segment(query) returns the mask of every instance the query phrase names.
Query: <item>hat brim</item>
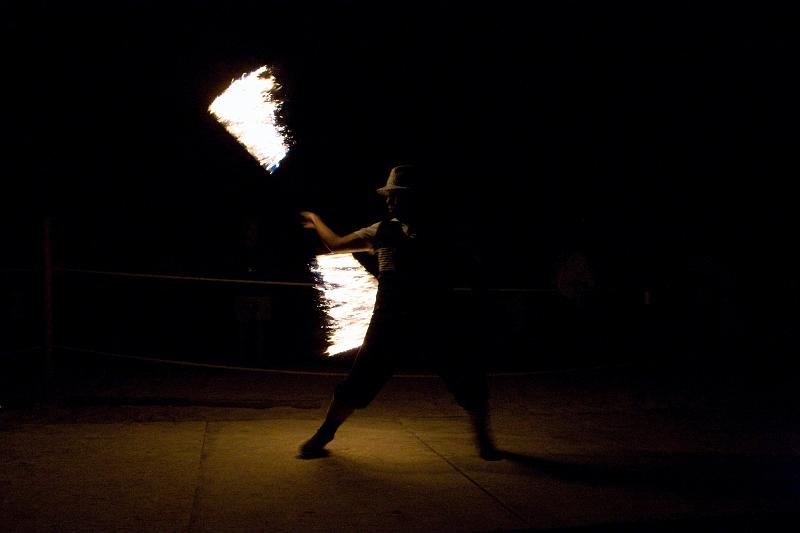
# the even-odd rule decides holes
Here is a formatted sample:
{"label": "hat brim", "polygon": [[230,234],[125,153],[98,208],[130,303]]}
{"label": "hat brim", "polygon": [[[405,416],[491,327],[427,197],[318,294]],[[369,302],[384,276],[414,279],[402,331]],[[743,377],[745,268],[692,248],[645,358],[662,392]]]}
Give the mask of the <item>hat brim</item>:
{"label": "hat brim", "polygon": [[390,192],[394,191],[398,191],[411,190],[411,187],[393,186],[387,186],[380,188],[376,189],[377,193],[385,196]]}

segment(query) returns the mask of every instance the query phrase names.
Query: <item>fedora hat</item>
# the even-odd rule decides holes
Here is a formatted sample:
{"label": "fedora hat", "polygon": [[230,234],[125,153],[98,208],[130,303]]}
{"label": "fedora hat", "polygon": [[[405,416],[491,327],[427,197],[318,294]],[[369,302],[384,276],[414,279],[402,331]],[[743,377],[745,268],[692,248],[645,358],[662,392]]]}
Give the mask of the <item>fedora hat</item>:
{"label": "fedora hat", "polygon": [[377,192],[382,195],[387,195],[392,191],[402,191],[413,190],[416,185],[416,168],[412,165],[400,165],[391,169],[385,186],[377,189]]}

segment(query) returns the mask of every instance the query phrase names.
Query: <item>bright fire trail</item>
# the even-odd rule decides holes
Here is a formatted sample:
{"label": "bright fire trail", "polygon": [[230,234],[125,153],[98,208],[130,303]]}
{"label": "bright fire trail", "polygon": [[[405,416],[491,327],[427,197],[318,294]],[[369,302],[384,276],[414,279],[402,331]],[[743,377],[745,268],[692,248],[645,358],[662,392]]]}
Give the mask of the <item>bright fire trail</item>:
{"label": "bright fire trail", "polygon": [[271,174],[288,152],[288,146],[285,128],[279,123],[278,115],[282,102],[274,96],[279,86],[267,66],[262,66],[254,71],[243,75],[238,79],[233,80],[227,89],[214,100],[208,109],[217,119],[247,150]]}
{"label": "bright fire trail", "polygon": [[[279,85],[267,66],[263,66],[232,81],[228,88],[213,101],[208,110],[247,150],[271,174],[287,154],[289,145],[285,127],[280,124],[278,116],[282,102],[275,96]],[[377,281],[350,254],[318,256],[316,265],[311,268],[318,280],[317,287],[322,293],[323,299],[322,306],[330,321],[327,355],[334,355],[357,347],[362,344],[374,305],[377,289]]]}
{"label": "bright fire trail", "polygon": [[327,254],[317,256],[317,265],[311,270],[321,278],[316,287],[323,292],[323,307],[331,319],[331,331],[328,338],[329,346],[326,353],[332,356],[360,346],[364,338],[375,302],[377,291],[377,280],[350,254]]}

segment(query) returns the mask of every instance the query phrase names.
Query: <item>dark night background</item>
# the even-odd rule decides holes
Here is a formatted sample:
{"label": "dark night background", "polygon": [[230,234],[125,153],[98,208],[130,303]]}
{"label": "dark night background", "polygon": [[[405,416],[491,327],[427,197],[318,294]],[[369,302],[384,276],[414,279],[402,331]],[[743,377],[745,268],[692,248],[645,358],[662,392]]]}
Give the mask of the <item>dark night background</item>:
{"label": "dark night background", "polygon": [[[789,365],[797,343],[797,270],[793,182],[797,175],[797,30],[789,14],[774,8],[668,2],[601,5],[593,2],[480,3],[288,2],[114,2],[98,4],[37,1],[3,6],[4,175],[2,249],[4,350],[39,345],[41,275],[12,270],[41,266],[41,218],[50,215],[56,268],[307,281],[305,263],[316,244],[299,226],[297,210],[314,209],[342,233],[373,222],[383,211],[375,191],[393,165],[411,161],[425,165],[436,178],[444,215],[453,221],[459,239],[482,255],[490,287],[538,289],[542,292],[495,292],[487,305],[501,366],[596,364],[641,358],[734,362],[745,367]],[[312,293],[279,288],[272,291],[272,332],[294,332],[260,361],[243,360],[237,346],[235,299],[245,290],[224,285],[133,281],[56,271],[56,344],[114,352],[251,364],[296,362],[320,347]],[[263,64],[273,65],[283,86],[284,115],[295,144],[277,172],[269,176],[206,112],[208,105],[234,78]],[[570,273],[589,270],[595,285],[574,293]],[[248,220],[259,226],[257,250],[244,249]]]}

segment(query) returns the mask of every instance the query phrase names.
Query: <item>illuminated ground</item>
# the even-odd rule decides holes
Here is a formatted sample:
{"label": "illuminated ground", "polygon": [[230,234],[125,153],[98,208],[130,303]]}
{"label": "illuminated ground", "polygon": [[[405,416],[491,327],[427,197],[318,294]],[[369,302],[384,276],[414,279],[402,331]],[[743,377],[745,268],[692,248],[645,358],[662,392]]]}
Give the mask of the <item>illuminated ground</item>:
{"label": "illuminated ground", "polygon": [[494,377],[492,384],[496,439],[510,457],[498,462],[483,462],[474,455],[466,419],[435,378],[395,378],[372,406],[347,423],[331,446],[331,457],[306,462],[294,458],[297,445],[314,430],[336,376],[279,375],[126,365],[79,373],[56,389],[56,405],[0,409],[0,529],[15,531],[465,531],[569,529],[580,531],[705,531],[796,530],[800,488],[800,432],[797,427],[796,404],[789,405],[777,387],[755,391],[753,378],[714,379],[620,369],[597,371]]}

